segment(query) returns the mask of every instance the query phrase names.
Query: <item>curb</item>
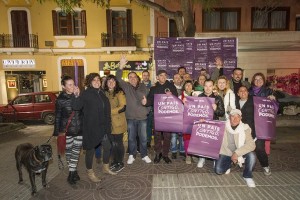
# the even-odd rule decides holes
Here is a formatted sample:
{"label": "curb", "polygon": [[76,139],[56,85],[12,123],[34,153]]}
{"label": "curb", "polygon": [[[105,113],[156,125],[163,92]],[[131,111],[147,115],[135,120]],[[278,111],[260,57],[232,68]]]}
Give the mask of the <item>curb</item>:
{"label": "curb", "polygon": [[14,131],[15,131],[26,128],[26,126],[22,123],[0,123],[0,134],[3,134],[8,133]]}

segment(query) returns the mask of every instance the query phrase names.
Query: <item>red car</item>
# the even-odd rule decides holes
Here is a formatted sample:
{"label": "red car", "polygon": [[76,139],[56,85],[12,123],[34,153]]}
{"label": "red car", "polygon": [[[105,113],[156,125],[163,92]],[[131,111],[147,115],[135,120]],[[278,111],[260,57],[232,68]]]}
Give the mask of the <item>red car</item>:
{"label": "red car", "polygon": [[20,94],[11,101],[6,105],[0,107],[0,122],[6,121],[27,120],[42,120],[48,125],[54,124],[55,120],[55,103],[58,93],[59,92],[39,92],[35,93],[30,93]]}

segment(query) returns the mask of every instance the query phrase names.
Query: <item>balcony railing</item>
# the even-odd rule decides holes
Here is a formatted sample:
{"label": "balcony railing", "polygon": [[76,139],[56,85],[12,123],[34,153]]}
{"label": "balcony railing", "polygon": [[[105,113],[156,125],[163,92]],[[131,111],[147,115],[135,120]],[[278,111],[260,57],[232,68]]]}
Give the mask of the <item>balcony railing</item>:
{"label": "balcony railing", "polygon": [[0,34],[0,48],[38,48],[38,36],[34,34],[30,34],[14,36],[11,34]]}
{"label": "balcony railing", "polygon": [[115,34],[111,35],[106,33],[102,33],[101,35],[101,39],[102,47],[117,47],[132,46],[136,46],[136,35],[134,34],[129,36],[126,34],[127,35],[121,34]]}

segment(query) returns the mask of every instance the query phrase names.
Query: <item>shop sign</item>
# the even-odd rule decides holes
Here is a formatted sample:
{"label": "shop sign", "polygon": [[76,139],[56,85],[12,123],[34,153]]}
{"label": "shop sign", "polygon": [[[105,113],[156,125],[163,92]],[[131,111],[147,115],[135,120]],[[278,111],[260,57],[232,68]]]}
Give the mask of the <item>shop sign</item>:
{"label": "shop sign", "polygon": [[[128,62],[125,67],[124,70],[139,71],[148,70],[152,65],[153,64],[148,61],[128,61]],[[119,61],[99,61],[99,65],[100,71],[106,71],[106,70],[110,71],[114,71],[118,69],[119,67]]]}
{"label": "shop sign", "polygon": [[3,68],[7,69],[10,68],[35,68],[35,60],[33,59],[6,59],[8,60],[4,59],[2,60]]}

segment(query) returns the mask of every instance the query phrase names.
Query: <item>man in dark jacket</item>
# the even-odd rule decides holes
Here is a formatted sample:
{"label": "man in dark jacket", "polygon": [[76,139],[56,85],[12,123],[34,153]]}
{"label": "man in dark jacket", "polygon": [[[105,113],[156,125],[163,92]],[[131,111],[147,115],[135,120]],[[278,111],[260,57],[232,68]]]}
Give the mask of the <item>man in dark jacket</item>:
{"label": "man in dark jacket", "polygon": [[[168,81],[167,80],[167,72],[164,70],[159,70],[157,74],[157,76],[158,82],[151,88],[146,100],[146,97],[144,97],[142,104],[148,106],[153,106],[154,102],[154,94],[167,94],[171,95],[172,94],[176,96],[177,98],[178,94],[176,88],[173,84]],[[171,161],[168,156],[168,155],[170,148],[170,144],[171,134],[168,132],[161,132],[155,131],[154,138],[154,142],[155,144],[154,149],[156,153],[155,160],[154,158],[154,163],[159,163],[162,157],[166,163],[171,163]],[[163,142],[162,139],[162,135],[163,137]]]}
{"label": "man in dark jacket", "polygon": [[[206,80],[204,84],[204,92],[199,95],[199,97],[210,97],[215,99],[215,103],[213,104],[212,105],[214,112],[213,119],[218,121],[219,117],[223,117],[225,113],[224,104],[222,98],[219,96],[214,94],[213,91],[214,82],[211,80]],[[204,166],[205,162],[205,158],[201,157],[199,157],[199,161],[198,162],[197,167],[201,168]]]}

